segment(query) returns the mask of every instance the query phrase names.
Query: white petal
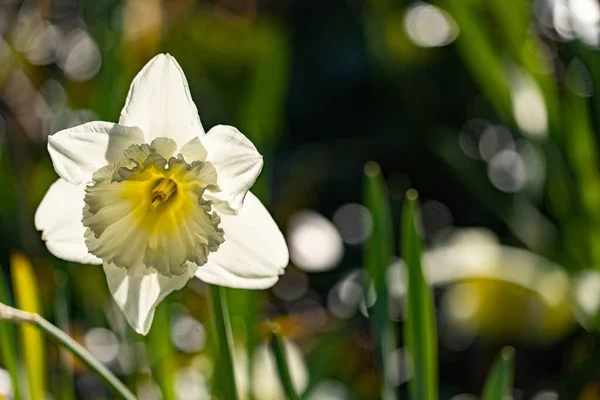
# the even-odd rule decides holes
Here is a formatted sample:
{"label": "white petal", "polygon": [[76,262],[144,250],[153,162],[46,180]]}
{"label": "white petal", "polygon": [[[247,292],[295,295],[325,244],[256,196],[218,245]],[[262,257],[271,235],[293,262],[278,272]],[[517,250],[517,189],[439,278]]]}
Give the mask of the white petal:
{"label": "white petal", "polygon": [[110,291],[115,301],[124,314],[131,327],[139,334],[146,335],[150,329],[154,315],[155,307],[169,294],[184,287],[188,280],[192,278],[197,267],[190,263],[190,268],[183,275],[168,277],[161,275],[156,272],[148,273],[145,267],[141,265],[127,269],[117,267],[113,264],[105,263],[103,265]]}
{"label": "white petal", "polygon": [[149,61],[132,82],[125,105],[121,113],[119,123],[123,125],[140,127],[146,136],[146,142],[150,142],[157,137],[167,137],[173,139],[180,147],[193,138],[204,135],[204,130],[201,124],[197,109],[191,97],[187,81],[181,68],[175,59],[168,54],[159,54]]}
{"label": "white petal", "polygon": [[216,252],[209,255],[208,262],[196,270],[196,277],[208,283],[237,288],[258,289],[267,288],[275,284],[289,261],[289,256],[287,246],[281,232],[267,210],[250,191],[238,215],[221,215],[221,227],[225,233],[225,240]]}
{"label": "white petal", "polygon": [[213,164],[217,172],[219,187],[222,191],[215,193],[207,193],[207,197],[215,201],[218,210],[229,214],[238,212],[244,200],[246,194],[255,181],[263,166],[263,159],[251,141],[235,128],[230,126],[219,125],[212,128],[201,141],[207,151],[206,159]]}
{"label": "white petal", "polygon": [[55,169],[59,176],[69,182],[76,185],[90,181],[93,173],[100,168],[122,157],[124,150],[132,144],[143,142],[143,134],[139,128],[121,126],[117,124],[99,121],[91,122],[58,132],[48,137],[48,148]]}
{"label": "white petal", "polygon": [[184,145],[180,149],[179,153],[183,155],[186,161],[191,164],[194,161],[202,161],[206,160],[207,155],[207,151],[206,149],[197,136]]}
{"label": "white petal", "polygon": [[101,264],[103,261],[89,253],[85,243],[84,235],[85,229],[81,221],[84,202],[84,185],[77,186],[69,183],[62,179],[58,179],[49,189],[39,206],[35,215],[35,227],[42,232],[42,237],[51,253],[57,257],[70,261],[88,264]]}
{"label": "white petal", "polygon": [[266,289],[275,285],[279,278],[278,276],[262,278],[247,278],[236,275],[217,265],[209,262],[203,266],[199,267],[196,273],[196,277],[207,283],[222,286],[234,288],[253,289]]}

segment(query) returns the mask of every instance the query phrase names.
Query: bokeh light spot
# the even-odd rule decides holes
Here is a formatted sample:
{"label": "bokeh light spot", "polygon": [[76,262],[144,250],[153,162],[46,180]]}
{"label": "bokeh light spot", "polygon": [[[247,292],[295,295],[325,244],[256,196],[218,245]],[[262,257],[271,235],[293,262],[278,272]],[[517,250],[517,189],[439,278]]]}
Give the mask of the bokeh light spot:
{"label": "bokeh light spot", "polygon": [[512,193],[517,192],[522,189],[527,181],[527,169],[524,161],[520,154],[513,150],[503,150],[492,158],[488,166],[488,176],[492,184],[501,191]]}
{"label": "bokeh light spot", "polygon": [[489,161],[499,152],[502,150],[514,150],[515,144],[510,131],[504,125],[489,125],[482,133],[479,139],[479,152],[482,159]]}
{"label": "bokeh light spot", "polygon": [[545,102],[542,94],[534,80],[529,76],[521,72],[513,84],[512,93],[512,105],[514,117],[517,124],[522,131],[529,135],[542,138],[547,136],[548,122],[548,117]]}
{"label": "bokeh light spot", "polygon": [[329,379],[318,383],[308,396],[308,400],[322,400],[326,399],[331,400],[348,400],[352,398],[347,388],[341,383],[338,381]]}
{"label": "bokeh light spot", "polygon": [[58,54],[58,63],[68,78],[77,81],[84,81],[90,79],[96,75],[100,69],[101,63],[101,55],[98,46],[88,33],[83,30],[78,29],[71,32],[66,36],[59,49]]}
{"label": "bokeh light spot", "polygon": [[458,28],[453,18],[444,11],[437,7],[423,2],[416,2],[408,7],[404,17],[404,26],[407,34],[411,41],[415,44],[422,47],[437,47],[446,45],[454,41],[458,34]]}
{"label": "bokeh light spot", "polygon": [[425,201],[421,208],[421,215],[423,232],[426,238],[433,238],[437,234],[452,224],[452,216],[449,209],[441,202],[433,200]]}
{"label": "bokeh light spot", "polygon": [[182,400],[187,399],[209,400],[211,397],[208,390],[205,377],[191,367],[187,367],[179,370],[175,373],[174,380],[175,391],[177,398]]}
{"label": "bokeh light spot", "polygon": [[344,252],[342,239],[340,234],[333,224],[323,216],[313,211],[301,211],[294,215],[290,221],[288,228],[288,240],[290,251],[290,257],[293,264],[306,271],[315,272],[328,270],[337,266],[341,259]]}
{"label": "bokeh light spot", "polygon": [[532,398],[532,400],[558,400],[559,396],[557,392],[548,390],[544,390],[546,391],[541,391],[535,394]]}
{"label": "bokeh light spot", "polygon": [[367,208],[359,204],[354,203],[350,203],[342,206],[336,211],[333,217],[333,221],[338,228],[344,242],[353,245],[363,243],[371,235],[373,223],[371,214]]}
{"label": "bokeh light spot", "polygon": [[299,299],[307,292],[308,286],[308,279],[305,273],[297,269],[290,267],[286,269],[286,273],[282,276],[272,290],[275,295],[279,298],[286,301],[293,301]]}
{"label": "bokeh light spot", "polygon": [[91,353],[102,362],[105,364],[109,364],[115,361],[119,352],[119,344],[116,335],[111,331],[107,329],[98,327],[99,328],[93,328],[86,332],[84,339],[86,346]]}
{"label": "bokeh light spot", "polygon": [[171,327],[171,339],[176,347],[181,351],[189,353],[199,352],[204,347],[206,340],[206,331],[203,325],[198,321],[189,315],[183,314],[176,317]]}

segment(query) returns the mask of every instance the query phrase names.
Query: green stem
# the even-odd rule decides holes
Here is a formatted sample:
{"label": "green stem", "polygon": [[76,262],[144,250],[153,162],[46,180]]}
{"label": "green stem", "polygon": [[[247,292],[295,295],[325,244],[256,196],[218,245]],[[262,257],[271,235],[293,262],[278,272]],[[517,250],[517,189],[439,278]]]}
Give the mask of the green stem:
{"label": "green stem", "polygon": [[135,400],[136,398],[122,382],[99,361],[81,345],[58,328],[39,315],[20,310],[0,303],[0,320],[5,320],[17,323],[25,323],[33,325],[78,357],[82,362],[109,386],[120,399],[129,400]]}
{"label": "green stem", "polygon": [[270,344],[275,358],[278,373],[280,380],[289,400],[300,400],[300,398],[297,394],[293,385],[288,366],[287,358],[283,341],[280,335],[280,326],[276,324],[272,324],[271,327],[272,335]]}
{"label": "green stem", "polygon": [[219,359],[223,364],[223,370],[222,378],[225,380],[223,389],[225,393],[225,398],[229,400],[239,400],[236,383],[233,356],[233,341],[225,292],[222,287],[214,285],[209,285],[210,289],[210,293],[214,314],[215,324],[218,336],[219,350]]}

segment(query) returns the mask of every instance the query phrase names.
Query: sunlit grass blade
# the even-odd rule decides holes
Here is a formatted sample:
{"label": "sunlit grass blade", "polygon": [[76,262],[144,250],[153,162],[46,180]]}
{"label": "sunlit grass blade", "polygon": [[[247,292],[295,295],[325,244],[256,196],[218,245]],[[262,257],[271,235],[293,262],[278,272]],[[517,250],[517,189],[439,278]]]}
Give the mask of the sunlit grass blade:
{"label": "sunlit grass blade", "polygon": [[280,327],[276,324],[272,324],[271,327],[272,333],[270,345],[274,355],[277,372],[281,383],[288,398],[288,400],[300,400],[300,398],[296,392],[290,374],[288,361],[283,340],[280,335]]}
{"label": "sunlit grass blade", "polygon": [[512,391],[513,381],[514,359],[514,349],[511,347],[505,347],[497,357],[486,380],[483,391],[482,400],[503,400],[509,397]]}
{"label": "sunlit grass blade", "polygon": [[[41,400],[45,398],[46,386],[46,350],[43,336],[35,327],[27,325],[21,325],[20,330],[21,348],[27,376],[30,398],[33,400]],[[39,298],[39,294],[36,277],[30,262],[23,254],[15,253],[11,255],[11,267],[15,297],[15,303],[17,307],[22,310],[37,314],[42,314]]]}
{"label": "sunlit grass blade", "polygon": [[376,295],[376,300],[371,310],[373,314],[371,320],[371,325],[376,336],[378,351],[382,366],[383,376],[382,399],[395,399],[395,388],[385,373],[386,367],[396,361],[389,359],[396,348],[396,334],[389,318],[388,290],[386,284],[386,272],[393,256],[393,236],[391,224],[391,216],[387,194],[380,168],[376,163],[370,162],[365,165],[365,173],[366,181],[364,189],[364,201],[373,218],[373,232],[364,249],[364,258],[368,279],[365,279],[365,297],[368,297],[372,286]]}
{"label": "sunlit grass blade", "polygon": [[148,335],[147,340],[150,362],[154,377],[159,385],[164,400],[176,400],[174,389],[174,375],[175,369],[173,364],[175,352],[174,347],[170,338],[171,316],[170,304],[167,298],[155,310],[153,326]]}
{"label": "sunlit grass blade", "polygon": [[225,289],[219,286],[209,284],[210,296],[214,318],[214,322],[216,337],[218,344],[218,361],[215,365],[215,373],[220,379],[220,387],[214,388],[222,394],[220,398],[230,400],[238,400],[239,398],[237,390],[234,361],[234,351],[230,320],[227,304]]}
{"label": "sunlit grass blade", "polygon": [[438,370],[436,328],[435,312],[432,293],[424,277],[421,261],[421,240],[416,228],[418,193],[414,190],[409,190],[406,195],[402,218],[402,253],[407,269],[407,289],[405,305],[405,314],[404,333],[405,343],[410,355],[410,369],[412,373],[412,378],[409,382],[409,388],[410,398],[416,400],[432,400],[437,399],[438,385]]}
{"label": "sunlit grass blade", "polygon": [[0,320],[6,320],[36,329],[45,334],[75,355],[92,371],[112,389],[117,398],[125,400],[134,400],[135,397],[124,384],[120,381],[98,360],[86,349],[82,345],[38,314],[28,312],[0,303]]}
{"label": "sunlit grass blade", "polygon": [[[9,373],[11,377],[11,381],[13,388],[14,399],[19,400],[22,398],[19,377],[19,360],[17,350],[17,339],[14,325],[8,322],[0,321],[0,344],[1,348],[0,352],[2,356],[2,363]],[[0,273],[0,302],[6,304],[12,304],[9,288],[3,273]]]}

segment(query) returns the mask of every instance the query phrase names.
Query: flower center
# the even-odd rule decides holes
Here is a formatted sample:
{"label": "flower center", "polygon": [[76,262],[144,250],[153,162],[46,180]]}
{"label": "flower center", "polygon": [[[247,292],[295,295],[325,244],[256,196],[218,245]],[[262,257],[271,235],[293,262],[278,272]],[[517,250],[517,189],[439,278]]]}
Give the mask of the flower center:
{"label": "flower center", "polygon": [[93,174],[93,185],[86,187],[85,203],[82,222],[87,228],[85,236],[88,251],[106,262],[127,269],[142,265],[156,270],[161,274],[167,276],[183,274],[188,268],[190,262],[199,265],[205,264],[210,252],[215,252],[224,240],[223,230],[219,228],[220,219],[216,212],[211,210],[212,203],[202,197],[206,189],[218,190],[216,172],[211,163],[204,161],[187,162],[181,154],[173,157],[176,147],[172,140],[158,137],[151,144],[132,145],[125,152],[122,160],[105,166]]}
{"label": "flower center", "polygon": [[173,180],[165,178],[160,178],[156,184],[152,192],[152,200],[151,205],[156,208],[165,203],[176,193],[177,189],[177,184]]}

